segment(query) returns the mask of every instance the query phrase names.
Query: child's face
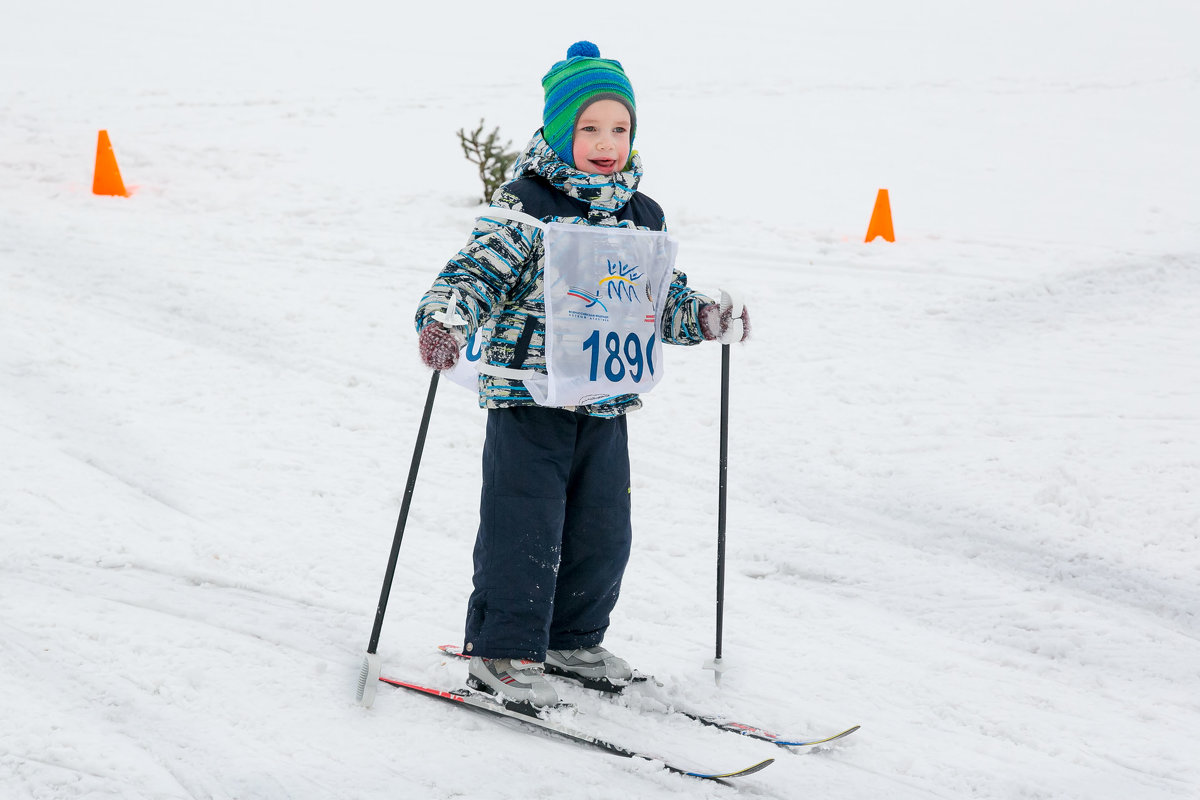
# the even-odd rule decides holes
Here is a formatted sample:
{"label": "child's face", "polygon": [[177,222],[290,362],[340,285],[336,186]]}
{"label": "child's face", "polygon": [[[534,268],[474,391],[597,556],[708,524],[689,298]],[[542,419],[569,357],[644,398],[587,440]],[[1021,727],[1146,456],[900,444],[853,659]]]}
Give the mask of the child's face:
{"label": "child's face", "polygon": [[581,171],[598,174],[612,174],[624,168],[628,161],[630,153],[631,121],[629,111],[621,102],[609,98],[593,102],[583,110],[575,127],[573,138],[573,157],[575,166]]}

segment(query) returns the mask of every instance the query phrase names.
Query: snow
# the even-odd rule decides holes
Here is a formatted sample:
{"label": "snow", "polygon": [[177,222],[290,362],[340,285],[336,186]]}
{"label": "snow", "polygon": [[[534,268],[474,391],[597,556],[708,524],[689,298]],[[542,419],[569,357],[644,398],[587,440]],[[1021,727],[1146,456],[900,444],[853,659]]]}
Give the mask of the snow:
{"label": "snow", "polygon": [[[700,766],[731,769],[774,755],[775,765],[738,783],[743,795],[776,798],[1196,798],[1200,785],[1193,744],[1200,732],[1200,199],[1199,8],[1192,2],[837,3],[647,3],[640,6],[237,2],[178,5],[120,0],[90,4],[5,2],[0,43],[0,267],[0,797],[17,798],[729,797],[734,791],[527,733],[383,686],[370,710],[353,699],[429,378],[417,360],[411,310],[438,268],[465,241],[478,185],[453,133],[484,118],[520,146],[539,123],[541,74],[574,40],[587,37],[625,63],[637,92],[646,192],[664,205],[694,286],[744,290],[756,336],[732,352],[729,555],[723,684],[701,668],[713,649],[719,349],[671,348],[666,379],[631,419],[636,547],[607,644],[666,684],[634,714],[600,699],[579,697],[579,726]],[[469,582],[483,417],[468,392],[442,384],[379,649],[386,674],[452,687],[465,675],[433,648],[459,639]],[[797,755],[655,714],[664,702],[687,703],[799,736],[864,725],[852,738],[818,753]],[[97,129],[108,129],[131,199],[94,197],[89,190]],[[889,188],[898,241],[862,243],[877,188]]]}

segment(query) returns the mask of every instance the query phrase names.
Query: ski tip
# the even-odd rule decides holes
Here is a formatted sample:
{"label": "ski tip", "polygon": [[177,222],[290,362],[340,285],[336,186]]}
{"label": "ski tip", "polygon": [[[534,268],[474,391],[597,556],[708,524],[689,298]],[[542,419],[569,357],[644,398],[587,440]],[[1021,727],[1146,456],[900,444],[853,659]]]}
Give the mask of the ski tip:
{"label": "ski tip", "polygon": [[802,741],[787,741],[777,740],[775,743],[787,747],[810,747],[830,743],[853,734],[860,729],[861,725],[855,725],[847,729],[827,737],[819,739]]}
{"label": "ski tip", "polygon": [[768,758],[757,763],[739,770],[723,773],[710,773],[688,772],[687,774],[695,777],[713,780],[718,780],[741,777],[747,776],[761,771],[775,762],[775,758]]}

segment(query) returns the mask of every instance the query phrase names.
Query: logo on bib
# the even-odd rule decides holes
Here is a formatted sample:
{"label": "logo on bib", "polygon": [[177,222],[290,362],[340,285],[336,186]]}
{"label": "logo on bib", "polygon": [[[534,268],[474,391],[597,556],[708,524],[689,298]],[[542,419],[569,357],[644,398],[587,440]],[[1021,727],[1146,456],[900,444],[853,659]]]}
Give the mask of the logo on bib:
{"label": "logo on bib", "polygon": [[619,301],[640,302],[637,289],[637,282],[643,277],[636,265],[629,265],[620,261],[614,262],[608,259],[607,264],[608,275],[600,280],[599,285],[600,290],[607,293],[608,299],[615,299]]}
{"label": "logo on bib", "polygon": [[566,295],[582,300],[586,303],[585,309],[589,309],[598,304],[604,312],[608,311],[607,307],[599,298],[599,296],[579,287],[571,287]]}

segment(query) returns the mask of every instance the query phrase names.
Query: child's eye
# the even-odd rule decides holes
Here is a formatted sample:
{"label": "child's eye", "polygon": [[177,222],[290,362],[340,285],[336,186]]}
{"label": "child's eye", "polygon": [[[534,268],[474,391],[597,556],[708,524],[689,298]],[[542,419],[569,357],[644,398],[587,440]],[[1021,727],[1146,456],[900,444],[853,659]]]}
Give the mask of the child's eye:
{"label": "child's eye", "polygon": [[592,133],[597,131],[596,127],[591,125],[589,125],[580,127],[580,131]]}

